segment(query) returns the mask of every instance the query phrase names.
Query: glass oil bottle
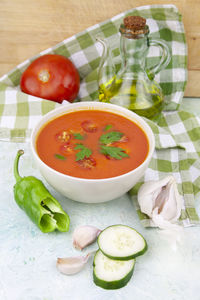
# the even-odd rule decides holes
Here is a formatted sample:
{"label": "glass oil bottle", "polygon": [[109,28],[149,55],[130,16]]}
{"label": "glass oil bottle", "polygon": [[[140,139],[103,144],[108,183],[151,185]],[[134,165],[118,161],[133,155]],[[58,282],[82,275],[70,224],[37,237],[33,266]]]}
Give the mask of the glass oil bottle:
{"label": "glass oil bottle", "polygon": [[[144,18],[137,16],[129,16],[124,19],[124,23],[120,27],[120,31],[121,35],[120,40],[121,67],[117,73],[112,60],[111,50],[103,39],[97,39],[103,45],[104,49],[98,72],[99,96],[99,101],[111,103],[125,107],[144,117],[151,119],[156,119],[164,107],[164,97],[160,86],[154,79],[155,74],[159,73],[164,68],[168,65],[171,58],[168,46],[161,40],[149,39],[149,29]],[[158,64],[146,70],[146,59],[150,46],[158,46],[162,51],[162,55]]]}

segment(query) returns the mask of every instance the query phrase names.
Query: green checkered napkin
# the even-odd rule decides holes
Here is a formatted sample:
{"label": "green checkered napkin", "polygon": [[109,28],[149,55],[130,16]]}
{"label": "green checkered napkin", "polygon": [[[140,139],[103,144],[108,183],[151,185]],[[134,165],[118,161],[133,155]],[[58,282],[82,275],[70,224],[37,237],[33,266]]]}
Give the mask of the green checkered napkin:
{"label": "green checkered napkin", "polygon": [[[19,88],[20,77],[22,73],[30,63],[37,57],[44,54],[51,53],[61,54],[70,58],[78,69],[82,81],[79,95],[77,100],[84,101],[89,101],[98,100],[98,90],[96,77],[102,51],[102,46],[96,40],[97,36],[104,37],[112,47],[113,56],[117,59],[119,52],[119,27],[122,22],[124,17],[128,15],[139,15],[145,17],[149,26],[152,38],[160,38],[166,41],[171,50],[172,56],[171,60],[167,68],[159,73],[155,79],[159,82],[165,95],[166,106],[167,110],[176,110],[181,102],[183,95],[187,77],[187,48],[185,40],[184,28],[181,19],[181,17],[176,7],[172,5],[153,5],[136,8],[120,14],[104,22],[91,27],[84,31],[63,41],[57,45],[42,52],[31,59],[24,62],[0,79],[0,139],[16,141],[23,141],[30,136],[30,132],[42,115],[56,107],[55,103],[27,95],[21,92]],[[147,61],[147,65],[155,64],[160,58],[158,48],[152,46]]]}
{"label": "green checkered napkin", "polygon": [[144,214],[140,210],[137,200],[137,192],[142,183],[152,180],[159,180],[171,174],[175,177],[180,195],[183,197],[183,203],[182,212],[179,220],[181,225],[188,226],[200,224],[200,220],[195,208],[195,198],[200,191],[200,118],[190,113],[183,111],[177,111],[173,112],[163,112],[158,124],[156,124],[151,121],[147,120],[154,133],[156,142],[156,149],[153,155],[153,157],[143,179],[135,186],[130,190],[130,195],[136,207],[140,219],[144,226],[153,226],[151,220]]}
{"label": "green checkered napkin", "polygon": [[[81,86],[77,101],[98,101],[97,70],[102,52],[102,48],[100,44],[96,42],[96,36],[104,37],[112,47],[112,52],[117,62],[119,39],[118,29],[126,15],[139,15],[145,17],[150,28],[151,38],[160,38],[166,41],[171,49],[172,55],[170,63],[166,69],[160,72],[155,78],[160,84],[163,90],[165,96],[166,106],[166,110],[177,110],[182,99],[187,78],[187,48],[185,40],[184,28],[181,19],[181,17],[176,7],[172,5],[154,5],[136,8],[120,14],[107,21],[96,25],[72,37],[67,39],[55,46],[42,52],[31,59],[24,62],[0,79],[0,140],[24,142],[29,139],[30,135],[32,129],[44,114],[60,105],[51,101],[41,99],[22,93],[19,88],[20,77],[22,73],[31,62],[40,55],[51,53],[61,54],[70,58],[78,69],[81,79]],[[199,219],[196,213],[194,203],[194,198],[199,191],[200,181],[199,175],[200,167],[199,157],[200,153],[200,146],[199,142],[200,138],[200,119],[188,113],[175,111],[177,112],[163,113],[158,125],[152,122],[147,120],[155,133],[156,139],[156,150],[152,160],[143,180],[144,181],[155,179],[159,179],[169,174],[173,174],[177,181],[179,190],[184,199],[184,206],[182,210],[181,219],[182,225],[187,226],[199,223]],[[149,53],[147,61],[147,65],[155,64],[159,60],[160,56],[154,46]],[[137,210],[140,218],[145,226],[152,226],[150,220],[143,214],[142,214],[137,206]],[[136,194],[140,183],[131,190],[130,194],[136,205],[137,201]]]}

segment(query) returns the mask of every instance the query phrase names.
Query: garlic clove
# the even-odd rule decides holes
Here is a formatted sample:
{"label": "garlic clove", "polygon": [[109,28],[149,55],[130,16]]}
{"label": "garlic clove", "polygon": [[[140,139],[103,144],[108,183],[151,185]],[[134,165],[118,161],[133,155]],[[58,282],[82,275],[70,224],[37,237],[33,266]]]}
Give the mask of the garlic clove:
{"label": "garlic clove", "polygon": [[77,273],[81,271],[87,262],[90,256],[90,253],[89,253],[85,256],[70,257],[64,258],[58,258],[57,261],[57,269],[62,273],[66,275],[72,275]]}
{"label": "garlic clove", "polygon": [[183,199],[179,194],[176,182],[174,176],[168,176],[158,181],[150,181],[143,184],[140,188],[138,192],[138,201],[141,211],[148,215],[151,219],[155,226],[162,228],[172,227],[170,225],[176,222],[180,216],[183,203]]}
{"label": "garlic clove", "polygon": [[182,205],[182,200],[177,188],[177,183],[176,185],[175,179],[173,179],[167,184],[166,189],[168,189],[168,194],[169,194],[166,202],[163,208],[161,215],[162,215],[164,219],[170,220],[171,222],[175,221],[180,217]]}
{"label": "garlic clove", "polygon": [[81,250],[85,248],[87,246],[93,243],[97,238],[101,230],[93,226],[87,225],[83,225],[85,226],[79,226],[78,229],[77,227],[73,233],[73,246],[77,249]]}

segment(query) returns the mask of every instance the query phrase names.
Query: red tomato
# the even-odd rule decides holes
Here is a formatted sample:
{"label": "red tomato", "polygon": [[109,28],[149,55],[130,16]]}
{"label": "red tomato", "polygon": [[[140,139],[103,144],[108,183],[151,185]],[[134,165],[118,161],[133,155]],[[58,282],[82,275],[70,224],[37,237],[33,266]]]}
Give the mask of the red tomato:
{"label": "red tomato", "polygon": [[91,121],[90,120],[86,120],[81,123],[81,127],[82,127],[84,131],[92,133],[92,132],[96,132],[97,130],[97,125]]}
{"label": "red tomato", "polygon": [[33,61],[24,72],[21,77],[20,86],[22,91],[25,93],[42,98],[55,101],[61,103],[64,99],[72,102],[77,96],[79,90],[80,84],[79,74],[74,65],[69,59],[63,56],[54,54],[48,54],[40,57]]}

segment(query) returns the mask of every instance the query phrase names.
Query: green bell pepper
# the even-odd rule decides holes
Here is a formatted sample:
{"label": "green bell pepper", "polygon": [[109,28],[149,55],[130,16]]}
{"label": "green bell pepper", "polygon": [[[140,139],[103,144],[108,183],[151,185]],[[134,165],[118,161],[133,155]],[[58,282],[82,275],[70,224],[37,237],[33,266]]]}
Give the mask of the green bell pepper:
{"label": "green bell pepper", "polygon": [[64,232],[68,231],[69,227],[70,220],[68,215],[62,208],[58,201],[51,195],[42,182],[38,179],[32,176],[22,177],[19,174],[18,168],[19,160],[20,156],[24,154],[24,150],[19,150],[16,156],[14,163],[14,174],[16,181],[14,188],[14,197],[16,202],[22,210],[23,209],[33,222],[39,227],[41,231],[46,233],[51,232],[57,229],[60,231]]}

